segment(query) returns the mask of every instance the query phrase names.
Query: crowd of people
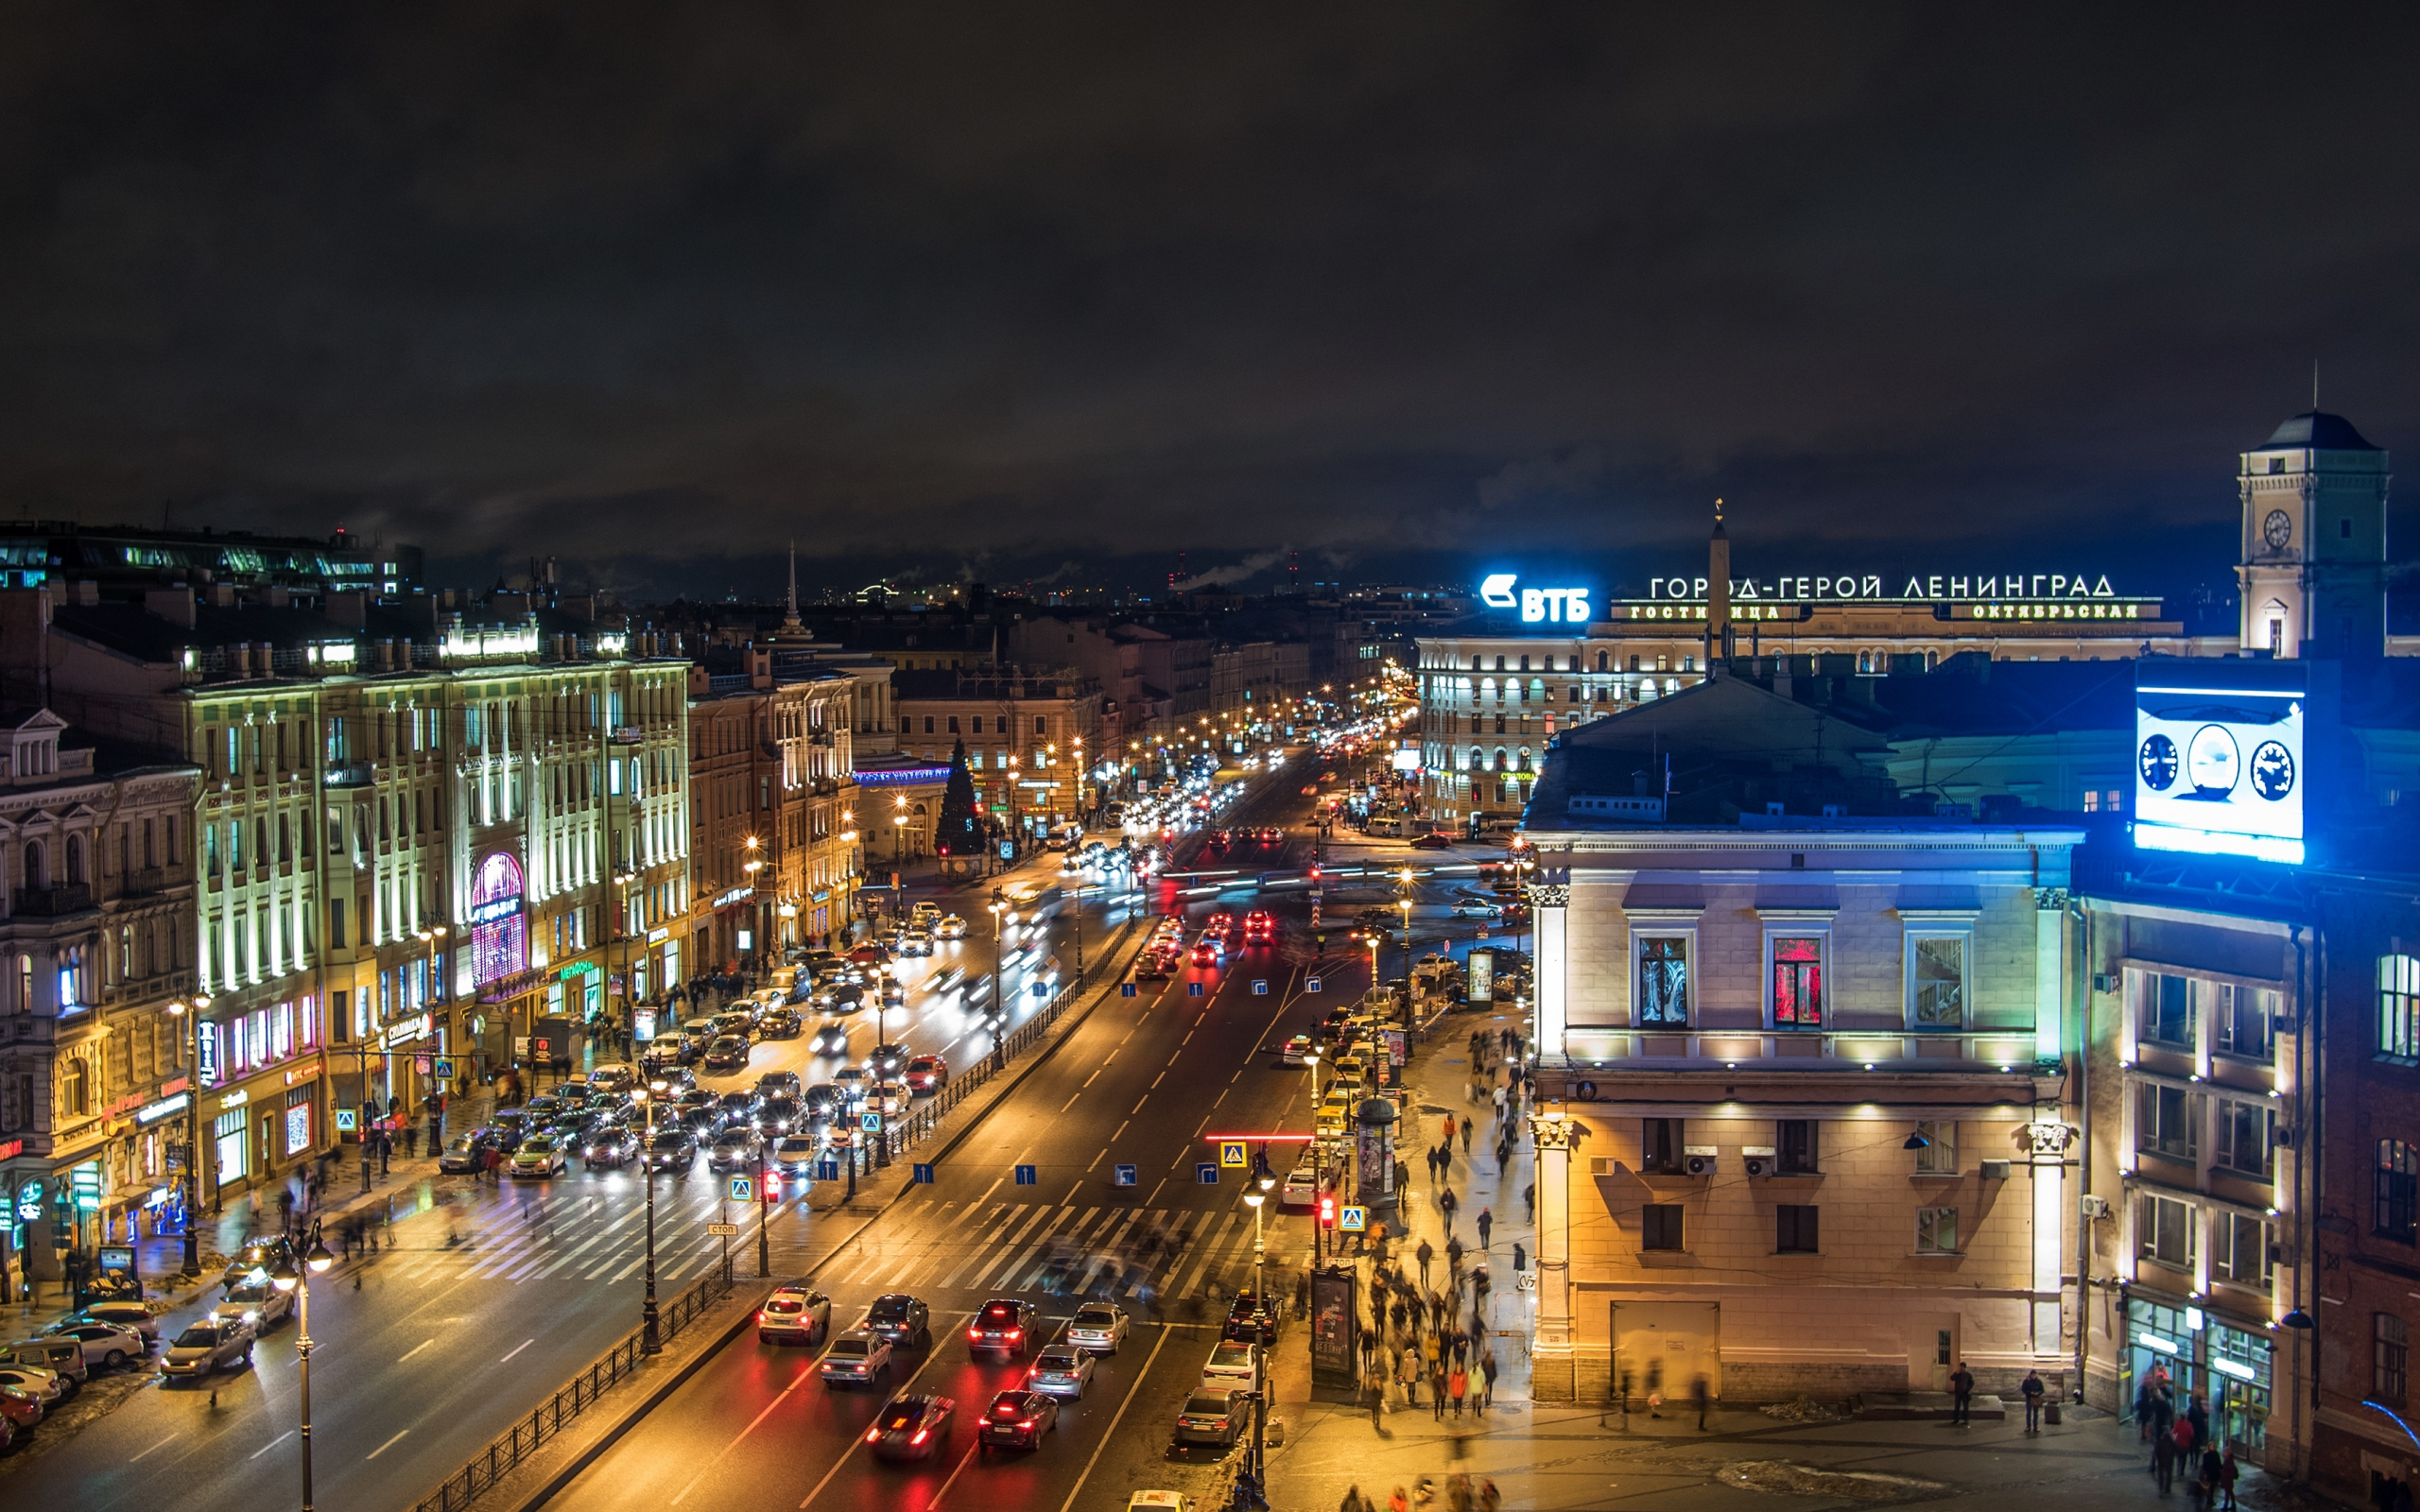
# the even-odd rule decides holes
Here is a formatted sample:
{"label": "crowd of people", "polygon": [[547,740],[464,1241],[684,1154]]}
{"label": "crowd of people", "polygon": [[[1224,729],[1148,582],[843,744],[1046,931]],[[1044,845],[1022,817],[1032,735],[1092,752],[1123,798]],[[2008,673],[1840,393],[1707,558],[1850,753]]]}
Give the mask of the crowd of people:
{"label": "crowd of people", "polygon": [[2139,1384],[2135,1404],[2139,1441],[2148,1440],[2152,1451],[2148,1470],[2155,1476],[2160,1494],[2169,1494],[2177,1479],[2184,1479],[2188,1496],[2206,1512],[2234,1512],[2239,1468],[2232,1446],[2222,1449],[2213,1435],[2209,1410],[2199,1393],[2191,1396],[2181,1410],[2176,1403],[2175,1386],[2165,1366],[2155,1365]]}

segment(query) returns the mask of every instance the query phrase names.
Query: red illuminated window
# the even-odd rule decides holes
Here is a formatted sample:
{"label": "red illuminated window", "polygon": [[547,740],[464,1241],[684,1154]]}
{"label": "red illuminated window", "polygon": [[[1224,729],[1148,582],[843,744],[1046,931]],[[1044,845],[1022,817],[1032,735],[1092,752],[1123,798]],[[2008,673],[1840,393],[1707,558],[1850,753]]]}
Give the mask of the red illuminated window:
{"label": "red illuminated window", "polygon": [[1772,1021],[1775,1026],[1822,1027],[1824,1008],[1823,940],[1819,937],[1776,937],[1772,942]]}

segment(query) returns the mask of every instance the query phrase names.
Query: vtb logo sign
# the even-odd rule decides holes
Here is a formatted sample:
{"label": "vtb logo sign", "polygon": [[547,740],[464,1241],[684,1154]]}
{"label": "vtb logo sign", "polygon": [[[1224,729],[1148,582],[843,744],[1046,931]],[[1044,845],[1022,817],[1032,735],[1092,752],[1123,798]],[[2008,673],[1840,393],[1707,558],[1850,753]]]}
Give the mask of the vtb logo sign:
{"label": "vtb logo sign", "polygon": [[1546,623],[1586,624],[1590,617],[1589,590],[1582,588],[1522,588],[1515,592],[1516,574],[1495,574],[1481,580],[1480,596],[1484,604],[1496,609],[1518,609],[1521,621],[1530,624]]}

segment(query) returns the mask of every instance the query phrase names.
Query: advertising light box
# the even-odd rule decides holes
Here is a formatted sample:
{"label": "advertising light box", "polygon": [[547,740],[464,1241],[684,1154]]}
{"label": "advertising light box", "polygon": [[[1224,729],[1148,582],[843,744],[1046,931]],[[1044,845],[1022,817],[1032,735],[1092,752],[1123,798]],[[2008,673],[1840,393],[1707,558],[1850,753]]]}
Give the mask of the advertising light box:
{"label": "advertising light box", "polygon": [[2192,662],[2147,661],[2137,665],[2134,834],[2139,848],[2243,856],[2295,865],[2305,860],[2305,732],[2308,704],[2301,668],[2290,662]]}

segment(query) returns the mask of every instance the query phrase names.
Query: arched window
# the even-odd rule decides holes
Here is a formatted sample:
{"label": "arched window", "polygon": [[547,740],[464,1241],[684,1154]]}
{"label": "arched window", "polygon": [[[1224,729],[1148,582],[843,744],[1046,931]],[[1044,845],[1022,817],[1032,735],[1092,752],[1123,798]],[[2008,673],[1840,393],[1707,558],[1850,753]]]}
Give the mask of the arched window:
{"label": "arched window", "polygon": [[475,875],[471,894],[472,941],[475,982],[483,984],[527,969],[527,923],[523,906],[523,872],[518,861],[508,852],[497,851],[485,858]]}
{"label": "arched window", "polygon": [[1509,770],[1508,753],[1504,747],[1498,747],[1495,753],[1493,765],[1491,770],[1499,771]]}
{"label": "arched window", "polygon": [[1472,670],[1476,672],[1483,670],[1483,657],[1474,654],[1472,661]]}
{"label": "arched window", "polygon": [[63,1060],[60,1088],[60,1116],[69,1118],[84,1116],[89,1112],[91,1093],[89,1073],[85,1060],[80,1057],[70,1056]]}
{"label": "arched window", "polygon": [[1608,653],[1600,651],[1597,654],[1596,664],[1596,670],[1601,674],[1610,670],[1610,658]]}
{"label": "arched window", "polygon": [[1526,672],[1530,669],[1530,657],[1524,655],[1519,658],[1519,670]]}
{"label": "arched window", "polygon": [[1484,748],[1475,747],[1470,749],[1464,770],[1485,770],[1486,765]]}
{"label": "arched window", "polygon": [[26,889],[32,891],[46,891],[50,885],[46,849],[43,841],[36,840],[26,843],[24,859],[24,884]]}
{"label": "arched window", "polygon": [[1500,655],[1495,657],[1494,670],[1501,672],[1506,669],[1506,658]]}
{"label": "arched window", "polygon": [[1518,770],[1526,774],[1531,770],[1531,753],[1529,747],[1523,747],[1518,753]]}
{"label": "arched window", "polygon": [[66,882],[71,885],[83,884],[86,880],[84,844],[81,836],[70,834],[66,843]]}

